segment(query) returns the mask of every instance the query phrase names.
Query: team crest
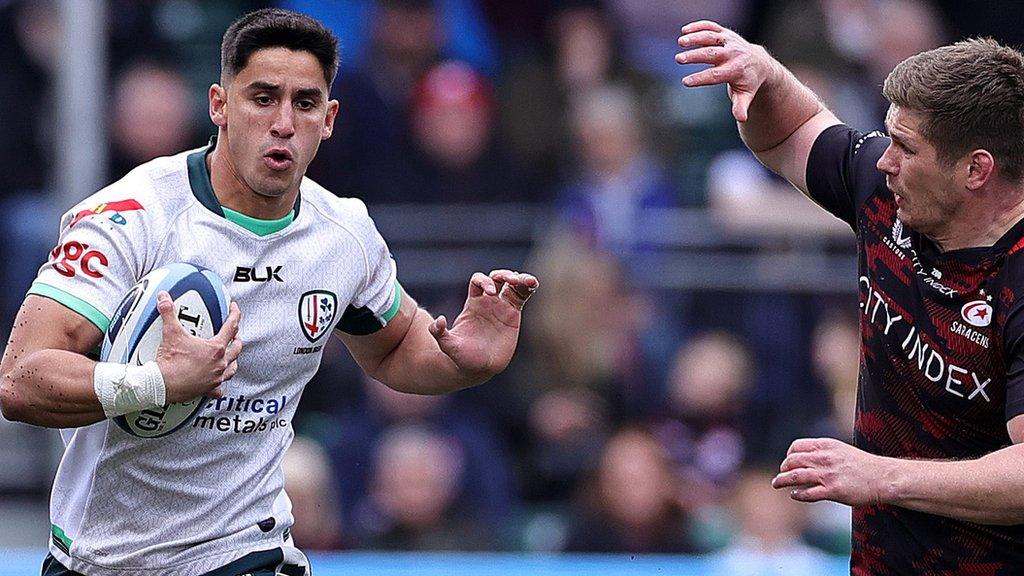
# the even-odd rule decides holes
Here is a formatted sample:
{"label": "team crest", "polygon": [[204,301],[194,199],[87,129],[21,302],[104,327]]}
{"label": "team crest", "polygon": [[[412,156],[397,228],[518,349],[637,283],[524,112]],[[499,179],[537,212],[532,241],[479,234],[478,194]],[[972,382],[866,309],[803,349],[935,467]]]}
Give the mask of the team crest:
{"label": "team crest", "polygon": [[990,325],[992,318],[993,309],[985,300],[978,300],[967,303],[963,306],[961,312],[963,319],[970,324],[976,327],[985,327]]}
{"label": "team crest", "polygon": [[321,338],[329,329],[335,317],[337,308],[337,296],[331,292],[322,290],[317,290],[304,293],[300,299],[298,311],[299,320],[303,333],[310,342],[314,342]]}

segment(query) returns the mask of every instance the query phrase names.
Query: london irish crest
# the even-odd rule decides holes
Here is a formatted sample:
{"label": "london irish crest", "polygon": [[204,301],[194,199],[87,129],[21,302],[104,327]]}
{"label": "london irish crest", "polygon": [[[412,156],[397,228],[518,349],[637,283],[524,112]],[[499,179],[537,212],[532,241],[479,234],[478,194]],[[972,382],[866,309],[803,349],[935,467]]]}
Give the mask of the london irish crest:
{"label": "london irish crest", "polygon": [[328,332],[336,313],[337,307],[337,296],[331,292],[322,290],[316,290],[304,293],[299,302],[298,314],[301,327],[304,334],[310,342],[314,342],[321,338],[324,333]]}

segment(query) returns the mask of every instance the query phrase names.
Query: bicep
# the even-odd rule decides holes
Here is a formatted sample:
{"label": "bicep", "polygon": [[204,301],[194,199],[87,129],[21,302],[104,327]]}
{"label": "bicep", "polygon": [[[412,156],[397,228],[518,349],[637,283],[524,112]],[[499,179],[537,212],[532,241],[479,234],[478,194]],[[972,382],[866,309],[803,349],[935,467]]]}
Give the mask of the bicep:
{"label": "bicep", "polygon": [[805,195],[809,196],[806,173],[808,161],[812,148],[818,137],[829,127],[842,123],[832,112],[824,109],[803,124],[784,141],[770,149],[755,153],[756,157],[767,167],[786,179]]}
{"label": "bicep", "polygon": [[2,362],[1,372],[6,373],[12,364],[19,358],[40,350],[52,349],[68,351],[84,355],[94,350],[101,344],[103,334],[95,324],[78,313],[47,297],[30,294],[23,303],[17,315]]}
{"label": "bicep", "polygon": [[377,377],[378,369],[390,353],[399,347],[416,321],[419,313],[419,307],[415,300],[410,296],[398,284],[397,289],[401,290],[399,307],[397,312],[387,323],[384,327],[370,334],[362,335],[355,335],[340,331],[336,332],[360,367],[371,376]]}

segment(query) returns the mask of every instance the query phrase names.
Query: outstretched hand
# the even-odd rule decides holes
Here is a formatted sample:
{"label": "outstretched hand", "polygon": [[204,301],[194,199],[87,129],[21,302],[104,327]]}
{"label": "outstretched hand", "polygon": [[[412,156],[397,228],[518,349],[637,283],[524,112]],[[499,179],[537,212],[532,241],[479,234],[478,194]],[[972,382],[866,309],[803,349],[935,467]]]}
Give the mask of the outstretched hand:
{"label": "outstretched hand", "polygon": [[539,285],[537,278],[531,275],[501,269],[485,274],[477,272],[471,278],[466,302],[462,311],[450,326],[445,316],[438,316],[429,326],[429,331],[436,340],[440,348],[459,368],[465,374],[485,379],[502,371],[509,363],[517,344],[523,306]]}
{"label": "outstretched hand", "polygon": [[678,45],[685,50],[677,54],[674,59],[680,64],[708,64],[712,66],[684,77],[681,82],[688,87],[727,84],[729,96],[732,102],[732,113],[737,122],[747,122],[749,108],[758,90],[767,79],[772,69],[773,61],[764,48],[749,42],[736,33],[712,21],[705,20],[690,23],[682,27]]}

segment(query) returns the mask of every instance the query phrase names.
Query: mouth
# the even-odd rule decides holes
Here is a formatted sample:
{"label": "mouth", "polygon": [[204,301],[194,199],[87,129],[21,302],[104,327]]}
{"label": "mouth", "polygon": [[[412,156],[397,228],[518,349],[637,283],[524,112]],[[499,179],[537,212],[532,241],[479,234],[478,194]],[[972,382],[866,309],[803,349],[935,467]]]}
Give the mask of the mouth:
{"label": "mouth", "polygon": [[286,148],[275,147],[268,150],[263,156],[264,163],[270,170],[278,172],[285,171],[291,168],[294,163],[292,153]]}

